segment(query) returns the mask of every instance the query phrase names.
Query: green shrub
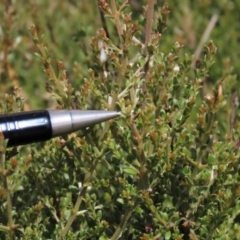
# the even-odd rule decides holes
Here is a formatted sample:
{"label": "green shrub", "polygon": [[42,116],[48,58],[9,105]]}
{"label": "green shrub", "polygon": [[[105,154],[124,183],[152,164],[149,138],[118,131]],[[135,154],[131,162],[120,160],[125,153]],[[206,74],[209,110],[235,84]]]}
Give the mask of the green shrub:
{"label": "green shrub", "polygon": [[[0,51],[1,99],[0,106],[1,114],[38,108],[95,109],[118,110],[123,114],[120,118],[46,142],[6,149],[6,142],[1,137],[0,160],[1,164],[0,207],[0,239],[111,239],[237,239],[240,233],[239,220],[240,213],[239,200],[240,191],[239,174],[239,141],[237,71],[234,67],[238,61],[235,49],[238,39],[231,28],[231,46],[226,42],[213,43],[221,36],[225,36],[226,26],[219,25],[224,18],[229,24],[233,23],[233,9],[227,1],[197,1],[193,4],[188,1],[167,1],[168,5],[158,1],[128,1],[109,1],[99,0],[99,10],[97,2],[79,1],[60,2],[56,1],[37,1],[23,7],[22,3],[7,1],[0,5],[3,20]],[[26,25],[34,22],[28,34]],[[200,16],[203,11],[207,19]],[[218,14],[213,9],[222,10]],[[219,44],[220,54],[216,51]]]}

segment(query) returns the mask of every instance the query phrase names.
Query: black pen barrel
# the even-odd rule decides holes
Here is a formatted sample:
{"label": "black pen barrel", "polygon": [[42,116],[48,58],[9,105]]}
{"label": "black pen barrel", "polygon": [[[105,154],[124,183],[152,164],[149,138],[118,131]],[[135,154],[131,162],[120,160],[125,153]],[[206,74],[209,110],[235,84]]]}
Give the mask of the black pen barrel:
{"label": "black pen barrel", "polygon": [[8,147],[12,146],[28,144],[30,143],[49,140],[52,136],[52,131],[51,122],[48,110],[41,110],[39,111],[33,111],[17,113],[2,115],[0,115],[0,130],[3,134],[5,139],[8,139]]}
{"label": "black pen barrel", "polygon": [[120,113],[115,111],[91,110],[38,110],[40,111],[35,111],[16,113],[4,115],[0,115],[0,130],[3,134],[5,139],[8,139],[8,147],[27,144],[49,140],[53,137],[59,136],[73,132],[114,118],[120,116]]}

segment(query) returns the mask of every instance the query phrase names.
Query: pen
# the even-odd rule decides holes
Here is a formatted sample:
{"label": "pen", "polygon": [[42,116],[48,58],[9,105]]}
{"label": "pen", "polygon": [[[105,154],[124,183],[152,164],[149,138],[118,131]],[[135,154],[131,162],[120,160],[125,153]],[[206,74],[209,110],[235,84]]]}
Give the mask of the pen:
{"label": "pen", "polygon": [[86,127],[112,119],[116,117],[120,116],[120,113],[115,111],[91,110],[41,110],[35,111],[24,112],[2,115],[0,115],[0,130],[3,134],[5,139],[8,139],[8,147],[29,144],[35,142],[45,141],[60,135],[67,134],[74,132],[82,128]]}

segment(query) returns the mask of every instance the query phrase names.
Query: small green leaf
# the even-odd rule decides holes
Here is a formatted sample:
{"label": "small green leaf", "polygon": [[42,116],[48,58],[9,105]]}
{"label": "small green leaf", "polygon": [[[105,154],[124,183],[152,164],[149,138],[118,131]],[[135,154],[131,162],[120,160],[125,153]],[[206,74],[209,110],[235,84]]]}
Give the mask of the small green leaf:
{"label": "small green leaf", "polygon": [[107,240],[107,238],[103,236],[102,236],[98,239],[101,240]]}
{"label": "small green leaf", "polygon": [[66,173],[64,173],[64,178],[67,180],[69,180],[69,175]]}
{"label": "small green leaf", "polygon": [[146,62],[145,58],[141,57],[139,59],[140,66],[143,67],[144,66]]}
{"label": "small green leaf", "polygon": [[169,240],[171,236],[171,232],[169,231],[165,233],[165,239],[168,240]]}
{"label": "small green leaf", "polygon": [[191,153],[185,146],[183,149],[183,153],[185,156],[190,158],[191,157]]}
{"label": "small green leaf", "polygon": [[122,198],[118,198],[117,201],[118,202],[122,204],[124,204],[124,200]]}
{"label": "small green leaf", "polygon": [[207,159],[208,163],[215,164],[217,159],[216,158],[214,155],[210,154],[209,153],[208,160]]}
{"label": "small green leaf", "polygon": [[132,166],[131,165],[129,166],[124,166],[123,169],[124,172],[129,174],[132,175],[137,175],[138,174],[138,170]]}
{"label": "small green leaf", "polygon": [[70,185],[69,188],[70,190],[75,191],[79,191],[79,190],[76,186],[72,185]]}

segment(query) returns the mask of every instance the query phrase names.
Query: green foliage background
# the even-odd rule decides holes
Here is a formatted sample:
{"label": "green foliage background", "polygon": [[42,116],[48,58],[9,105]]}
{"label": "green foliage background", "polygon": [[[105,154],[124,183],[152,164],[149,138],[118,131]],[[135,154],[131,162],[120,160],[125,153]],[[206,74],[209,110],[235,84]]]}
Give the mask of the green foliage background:
{"label": "green foliage background", "polygon": [[[91,109],[120,110],[122,114],[121,118],[43,143],[38,143],[6,150],[4,140],[1,147],[0,224],[0,239],[7,239],[207,239],[237,239],[240,233],[239,222],[239,197],[240,193],[239,172],[239,112],[238,108],[239,82],[239,20],[240,2],[227,0],[213,1],[207,0],[129,1],[129,6],[125,6],[124,1],[66,1],[55,0],[23,1],[3,0],[0,5],[0,111],[4,113],[46,108]],[[154,3],[153,22],[150,33],[146,26],[151,3]],[[107,62],[100,61],[100,57],[103,52],[107,55]],[[121,14],[114,11],[115,3]],[[151,38],[146,44],[146,35]]]}

